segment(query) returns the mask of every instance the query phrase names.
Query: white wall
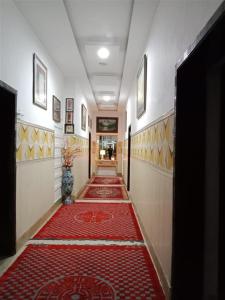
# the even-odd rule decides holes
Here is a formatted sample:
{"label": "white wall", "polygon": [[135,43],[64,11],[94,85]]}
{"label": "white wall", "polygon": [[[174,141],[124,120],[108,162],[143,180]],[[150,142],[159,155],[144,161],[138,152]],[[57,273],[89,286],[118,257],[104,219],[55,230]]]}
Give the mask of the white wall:
{"label": "white wall", "polygon": [[[167,0],[160,2],[155,15],[146,48],[146,52],[148,59],[147,100],[146,111],[139,120],[136,117],[136,75],[127,104],[127,125],[132,124],[132,135],[174,108],[175,78],[175,65],[183,55],[185,51],[194,41],[201,30],[223,0],[215,0],[211,1],[203,0]],[[172,236],[172,177],[169,177],[147,163],[132,159],[131,162],[131,195],[142,221],[148,239],[152,245],[159,262],[169,286],[170,285]],[[124,137],[127,138],[127,132]]]}
{"label": "white wall", "polygon": [[52,160],[43,160],[42,164],[39,161],[23,162],[19,164],[18,163],[16,176],[17,174],[16,209],[16,226],[17,240],[36,222],[47,212],[54,202],[54,171],[53,173],[54,161]]}
{"label": "white wall", "polygon": [[[88,114],[92,119],[92,113],[88,107],[88,103],[83,93],[79,83],[75,78],[67,78],[65,84],[65,90],[64,92],[65,98],[74,98],[74,134],[84,138],[88,139],[89,128],[88,127]],[[74,178],[73,194],[76,198],[87,182],[88,178],[88,153],[76,158],[73,163],[72,171]],[[86,132],[81,127],[81,105],[84,104],[87,110],[86,119]]]}
{"label": "white wall", "polygon": [[[54,122],[52,119],[52,96],[54,95],[62,101],[64,80],[63,74],[60,71],[26,21],[12,0],[3,0],[2,5],[3,6],[2,13],[2,22],[1,49],[2,51],[1,56],[2,60],[1,73],[1,79],[18,91],[17,108],[18,112],[22,113],[21,119],[31,123],[49,128],[54,129]],[[48,108],[47,111],[33,104],[32,97],[33,65],[33,53],[36,53],[46,66],[48,70],[47,92],[48,100],[47,104]]]}
{"label": "white wall", "polygon": [[[64,77],[39,40],[28,23],[20,12],[15,4],[12,0],[1,0],[1,13],[0,18],[2,31],[0,31],[0,79],[18,91],[17,104],[17,112],[21,113],[20,120],[54,130],[56,124],[59,128],[63,128],[62,123],[55,123],[52,118],[52,96],[54,95],[61,100],[62,108],[63,106]],[[43,159],[35,161],[18,162],[17,167],[17,189],[16,193],[17,217],[17,238],[20,238],[50,207],[60,195],[60,191],[54,195],[54,159]],[[46,66],[48,71],[47,92],[47,111],[33,104],[32,94],[33,84],[33,53],[36,53]]]}
{"label": "white wall", "polygon": [[139,121],[136,117],[136,77],[129,97],[127,110],[129,111],[128,120],[132,119],[132,132],[136,132],[149,123],[160,117],[174,107],[175,79],[175,66],[178,61],[183,55],[186,49],[193,43],[201,29],[202,29],[222,1],[223,0],[166,0],[160,2],[154,18],[148,42],[147,43],[145,52],[148,58],[148,67],[147,102],[146,111]]}

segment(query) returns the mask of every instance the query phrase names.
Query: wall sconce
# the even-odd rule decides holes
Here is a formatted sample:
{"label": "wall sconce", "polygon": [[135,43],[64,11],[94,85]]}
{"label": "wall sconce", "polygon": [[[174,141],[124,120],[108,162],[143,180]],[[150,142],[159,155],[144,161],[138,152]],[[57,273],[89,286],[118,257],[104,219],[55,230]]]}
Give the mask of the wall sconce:
{"label": "wall sconce", "polygon": [[101,160],[103,160],[104,156],[106,153],[107,152],[103,149],[100,150]]}

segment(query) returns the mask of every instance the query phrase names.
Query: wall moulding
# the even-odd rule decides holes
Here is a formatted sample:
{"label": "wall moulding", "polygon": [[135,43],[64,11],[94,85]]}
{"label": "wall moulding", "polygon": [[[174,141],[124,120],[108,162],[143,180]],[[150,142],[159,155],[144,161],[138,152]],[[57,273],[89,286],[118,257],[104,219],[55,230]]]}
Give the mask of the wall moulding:
{"label": "wall moulding", "polygon": [[172,173],[173,171],[174,145],[174,111],[172,111],[153,122],[149,124],[144,128],[133,135],[131,139],[131,158],[142,160],[148,162],[155,167],[167,172]]}
{"label": "wall moulding", "polygon": [[54,139],[55,141],[54,131],[46,128],[29,123],[18,121],[16,127],[16,161],[19,162],[31,161],[36,160],[49,159],[54,157]]}

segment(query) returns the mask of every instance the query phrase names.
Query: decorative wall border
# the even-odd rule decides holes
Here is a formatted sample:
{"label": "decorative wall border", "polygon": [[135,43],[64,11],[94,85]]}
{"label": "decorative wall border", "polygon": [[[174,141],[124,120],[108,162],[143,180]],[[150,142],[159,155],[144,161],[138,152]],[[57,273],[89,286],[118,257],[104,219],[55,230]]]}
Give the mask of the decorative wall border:
{"label": "decorative wall border", "polygon": [[43,127],[22,121],[17,121],[16,128],[16,161],[19,162],[38,160],[53,158],[54,156],[54,131]]}
{"label": "decorative wall border", "polygon": [[124,158],[127,158],[128,156],[128,139],[125,139],[123,143],[123,152]]}
{"label": "decorative wall border", "polygon": [[[155,167],[161,170],[171,173],[173,172],[174,143],[174,110],[172,110],[134,134],[131,138],[131,157],[135,159],[143,160],[148,162]],[[127,139],[124,142],[124,149],[125,157],[127,154]]]}
{"label": "decorative wall border", "polygon": [[67,135],[69,136],[65,136],[65,145],[69,146],[70,147],[79,147],[81,151],[80,155],[88,155],[89,147],[89,141],[88,139],[78,135]]}

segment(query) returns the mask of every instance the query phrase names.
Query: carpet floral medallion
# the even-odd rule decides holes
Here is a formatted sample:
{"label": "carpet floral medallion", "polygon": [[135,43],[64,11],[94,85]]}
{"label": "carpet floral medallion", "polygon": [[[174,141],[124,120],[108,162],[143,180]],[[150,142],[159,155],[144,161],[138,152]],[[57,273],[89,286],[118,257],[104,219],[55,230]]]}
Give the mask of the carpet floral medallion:
{"label": "carpet floral medallion", "polygon": [[79,198],[82,199],[90,199],[88,200],[101,199],[120,200],[127,200],[128,198],[128,196],[126,190],[124,186],[110,186],[104,185],[106,186],[87,186],[80,196]]}
{"label": "carpet floral medallion", "polygon": [[76,300],[81,299],[85,300],[92,299],[103,299],[112,300],[116,299],[115,297],[115,293],[112,287],[104,280],[97,277],[68,275],[69,276],[63,276],[54,279],[50,281],[45,285],[39,289],[33,299],[41,300],[46,299],[67,299]]}
{"label": "carpet floral medallion", "polygon": [[45,299],[70,300],[84,299],[91,300],[99,299],[106,300],[119,299],[134,300],[138,299],[143,300],[165,300],[165,298],[154,268],[147,250],[144,246],[86,246],[64,245],[29,245],[16,261],[0,279],[0,299],[27,300],[36,299],[41,300]]}
{"label": "carpet floral medallion", "polygon": [[90,180],[90,184],[105,185],[112,185],[116,184],[120,185],[124,184],[123,179],[121,177],[109,176],[96,176],[94,177]]}
{"label": "carpet floral medallion", "polygon": [[79,202],[69,206],[61,206],[53,216],[39,232],[35,235],[34,239],[86,239],[123,240],[138,241],[143,240],[133,209],[132,205],[127,203],[83,203]]}

